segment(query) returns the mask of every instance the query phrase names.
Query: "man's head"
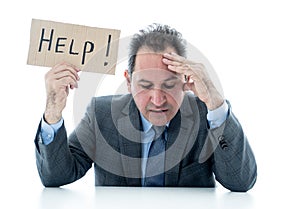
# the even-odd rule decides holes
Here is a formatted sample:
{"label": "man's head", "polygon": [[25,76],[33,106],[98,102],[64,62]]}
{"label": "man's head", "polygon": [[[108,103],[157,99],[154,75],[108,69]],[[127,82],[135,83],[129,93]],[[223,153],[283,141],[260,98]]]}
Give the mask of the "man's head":
{"label": "man's head", "polygon": [[145,30],[141,30],[140,33],[135,35],[131,41],[129,57],[129,69],[125,73],[129,92],[133,95],[134,100],[139,110],[148,121],[155,125],[164,125],[168,122],[175,116],[179,109],[184,96],[184,76],[170,71],[167,66],[162,61],[163,54],[174,52],[182,56],[185,56],[186,50],[184,40],[181,38],[181,34],[174,29],[164,25],[155,24],[150,26]]}
{"label": "man's head", "polygon": [[129,51],[128,71],[131,76],[135,68],[135,64],[136,56],[140,48],[145,47],[152,51],[156,53],[163,52],[168,47],[173,47],[176,53],[181,56],[186,57],[186,45],[185,41],[182,37],[181,33],[180,33],[175,29],[167,25],[163,25],[155,23],[150,25],[145,29],[140,30],[139,33],[135,34],[131,40]]}

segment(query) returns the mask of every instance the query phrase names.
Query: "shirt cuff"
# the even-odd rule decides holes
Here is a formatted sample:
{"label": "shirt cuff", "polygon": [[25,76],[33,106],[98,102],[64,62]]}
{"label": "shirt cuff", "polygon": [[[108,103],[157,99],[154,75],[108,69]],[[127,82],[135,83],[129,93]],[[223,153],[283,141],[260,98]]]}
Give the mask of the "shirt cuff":
{"label": "shirt cuff", "polygon": [[224,101],[222,105],[216,109],[211,111],[209,109],[208,111],[207,118],[209,125],[211,129],[219,127],[224,123],[227,118],[229,109],[228,105],[226,101]]}
{"label": "shirt cuff", "polygon": [[50,144],[53,140],[55,136],[55,135],[60,127],[61,127],[63,123],[63,119],[61,118],[57,123],[53,124],[48,124],[42,117],[41,129],[41,133],[42,143],[46,145]]}

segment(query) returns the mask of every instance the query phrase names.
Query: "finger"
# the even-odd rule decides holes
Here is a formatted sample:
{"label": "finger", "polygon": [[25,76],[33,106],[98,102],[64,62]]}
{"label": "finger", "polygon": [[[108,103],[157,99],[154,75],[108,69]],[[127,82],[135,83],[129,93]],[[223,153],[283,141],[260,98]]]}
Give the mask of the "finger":
{"label": "finger", "polygon": [[78,80],[79,80],[79,76],[78,73],[80,70],[80,69],[73,65],[68,63],[60,63],[62,64],[58,64],[53,67],[50,72],[54,74],[60,73],[62,71],[68,71],[73,74],[76,78]]}
{"label": "finger", "polygon": [[77,81],[74,75],[68,71],[64,71],[57,74],[46,77],[46,81],[47,85],[53,86],[51,87],[54,88],[59,85],[67,86],[71,84],[75,87],[77,87],[78,86]]}
{"label": "finger", "polygon": [[56,79],[60,79],[66,77],[70,77],[74,80],[78,80],[76,76],[68,70],[65,70],[61,71],[53,75],[53,78]]}
{"label": "finger", "polygon": [[169,53],[167,53],[163,54],[164,57],[168,59],[177,61],[182,62],[186,61],[185,60],[185,58],[173,52]]}
{"label": "finger", "polygon": [[177,54],[173,52],[169,53],[167,53],[163,54],[163,57],[168,59],[172,61],[176,61],[180,63],[187,64],[193,64],[193,62],[189,60],[184,57]]}
{"label": "finger", "polygon": [[193,74],[193,72],[190,66],[186,64],[184,65],[175,66],[171,65],[168,65],[168,69],[174,72],[188,76],[194,75]]}
{"label": "finger", "polygon": [[73,68],[69,67],[65,67],[57,71],[54,71],[54,75],[59,74],[62,72],[66,73],[70,73],[70,75],[74,75],[73,76],[76,80],[80,80],[80,78],[77,71]]}
{"label": "finger", "polygon": [[185,83],[183,87],[184,91],[191,91],[195,92],[195,86],[194,82],[189,82]]}
{"label": "finger", "polygon": [[168,65],[177,66],[183,65],[183,63],[178,61],[170,60],[172,59],[163,58],[162,60],[164,64]]}
{"label": "finger", "polygon": [[65,77],[61,79],[60,80],[62,84],[63,85],[67,87],[69,86],[73,88],[71,89],[76,88],[78,87],[78,82],[75,80],[69,77]]}
{"label": "finger", "polygon": [[61,88],[61,87],[65,88],[70,86],[71,87],[73,88],[71,89],[79,87],[78,86],[77,80],[76,82],[74,79],[73,79],[69,77],[65,77],[63,78],[62,78],[58,80],[57,79],[54,85],[57,87],[55,88]]}

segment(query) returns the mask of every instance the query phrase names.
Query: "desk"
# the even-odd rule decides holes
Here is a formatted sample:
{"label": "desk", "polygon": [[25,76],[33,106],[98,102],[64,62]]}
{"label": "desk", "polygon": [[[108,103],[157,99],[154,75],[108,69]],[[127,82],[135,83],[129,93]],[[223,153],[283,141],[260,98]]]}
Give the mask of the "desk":
{"label": "desk", "polygon": [[235,208],[244,209],[253,208],[253,200],[251,195],[247,193],[218,192],[217,189],[197,188],[141,188],[135,187],[131,188],[127,187],[97,187],[88,191],[83,192],[76,190],[53,188],[45,188],[42,192],[39,201],[38,208],[47,209],[60,209],[64,208],[77,209],[111,208],[120,209],[133,209],[137,208],[142,209],[157,209],[162,208],[166,209],[187,208],[203,208],[207,209],[222,208],[234,209]]}
{"label": "desk", "polygon": [[42,209],[125,209],[175,209],[179,208],[198,209],[251,209],[278,208],[299,209],[298,197],[298,193],[294,191],[292,187],[284,188],[268,187],[257,185],[253,189],[246,193],[236,193],[228,191],[219,185],[215,188],[152,188],[130,187],[96,187],[89,185],[71,185],[61,188],[43,188],[40,184],[29,186],[24,187],[7,187],[7,189],[2,191],[0,204],[0,208],[19,208]]}

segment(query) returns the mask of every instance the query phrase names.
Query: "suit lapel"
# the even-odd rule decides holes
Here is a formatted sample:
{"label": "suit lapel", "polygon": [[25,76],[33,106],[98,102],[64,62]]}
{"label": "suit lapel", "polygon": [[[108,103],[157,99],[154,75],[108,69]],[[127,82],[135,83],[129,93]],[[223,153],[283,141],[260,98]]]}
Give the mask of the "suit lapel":
{"label": "suit lapel", "polygon": [[166,186],[174,186],[178,185],[178,182],[180,170],[180,163],[182,159],[186,156],[191,149],[197,137],[198,130],[199,126],[199,117],[197,117],[198,111],[193,112],[192,107],[197,107],[197,105],[191,104],[187,96],[185,96],[182,104],[180,110],[172,120],[169,127],[166,151],[165,168],[167,171],[165,177],[165,182]]}
{"label": "suit lapel", "polygon": [[119,139],[121,156],[123,167],[125,178],[126,176],[127,185],[132,186],[137,186],[142,184],[140,180],[141,176],[141,146],[140,142],[141,136],[141,124],[139,114],[137,109],[133,101],[132,96],[129,102],[128,101],[122,111],[121,117],[117,118],[117,128],[119,132]]}

